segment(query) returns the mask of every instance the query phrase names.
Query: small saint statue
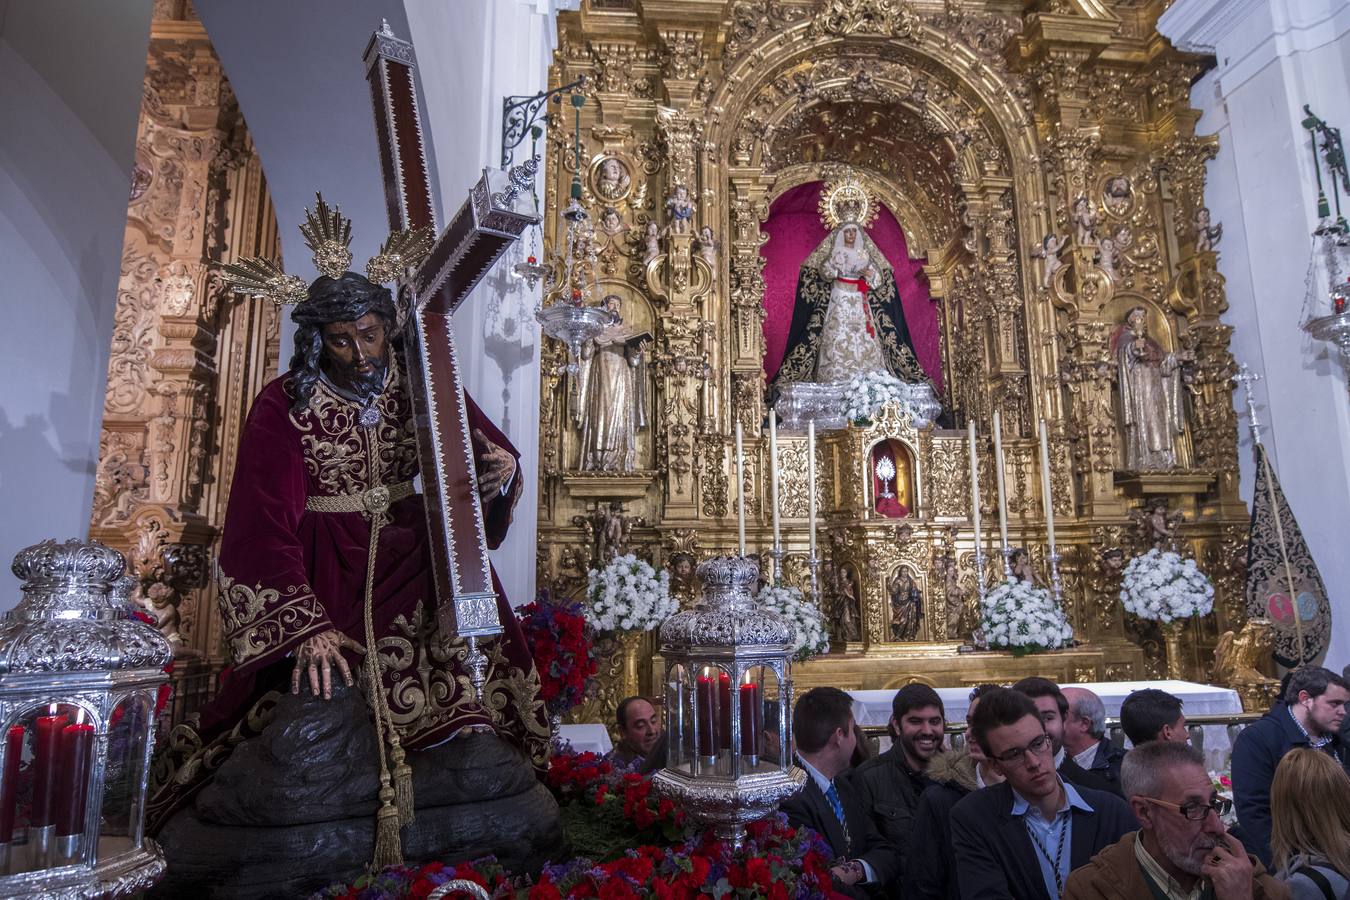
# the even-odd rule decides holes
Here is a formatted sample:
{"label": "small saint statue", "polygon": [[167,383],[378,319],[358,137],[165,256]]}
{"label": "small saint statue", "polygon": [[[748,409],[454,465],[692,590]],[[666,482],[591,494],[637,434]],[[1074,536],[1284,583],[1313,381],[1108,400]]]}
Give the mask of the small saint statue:
{"label": "small saint statue", "polygon": [[1178,463],[1177,442],[1185,428],[1185,415],[1182,391],[1182,366],[1191,360],[1190,353],[1176,354],[1167,351],[1147,333],[1147,308],[1138,305],[1129,311],[1125,323],[1116,329],[1111,341],[1112,354],[1117,366],[1117,383],[1124,440],[1124,469],[1131,471],[1159,471],[1175,468]]}
{"label": "small saint statue", "polygon": [[911,641],[917,637],[922,613],[923,598],[913,576],[907,568],[900,566],[895,572],[887,585],[891,616],[890,629],[892,641]]}
{"label": "small saint statue", "polygon": [[645,355],[651,336],[625,324],[619,314],[621,300],[616,294],[604,297],[603,306],[615,316],[615,321],[583,344],[575,384],[573,417],[581,432],[579,469],[583,471],[630,472],[636,468],[636,432],[647,425],[645,392],[646,374]]}
{"label": "small saint statue", "polygon": [[713,280],[717,278],[718,267],[717,254],[720,246],[714,235],[713,228],[705,225],[699,230],[697,242],[697,250],[700,257],[708,264]]}

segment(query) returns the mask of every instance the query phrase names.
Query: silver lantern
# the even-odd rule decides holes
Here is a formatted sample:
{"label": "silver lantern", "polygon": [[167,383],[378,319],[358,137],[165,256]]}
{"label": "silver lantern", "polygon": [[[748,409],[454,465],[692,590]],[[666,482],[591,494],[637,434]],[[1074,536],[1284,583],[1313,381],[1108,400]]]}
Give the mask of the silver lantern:
{"label": "silver lantern", "polygon": [[668,764],[653,777],[655,790],[679,802],[692,817],[714,827],[719,837],[740,847],[745,825],[774,811],[781,800],[801,789],[806,773],[792,765],[791,732],[792,685],[789,665],[794,641],[793,627],[776,614],[757,607],[751,593],[758,580],[758,566],[752,559],[737,557],[716,557],[699,564],[697,574],[703,583],[703,597],[696,607],[673,615],[660,628],[661,653],[665,664],[665,718],[668,737]]}
{"label": "silver lantern", "polygon": [[144,816],[157,691],[167,679],[162,669],[172,660],[172,648],[157,630],[130,617],[126,600],[113,594],[126,565],[121,554],[97,542],[47,541],[18,552],[11,568],[23,583],[23,598],[0,625],[0,789],[0,897],[81,898],[128,896],[151,887],[163,874],[166,860],[157,845],[144,835]]}

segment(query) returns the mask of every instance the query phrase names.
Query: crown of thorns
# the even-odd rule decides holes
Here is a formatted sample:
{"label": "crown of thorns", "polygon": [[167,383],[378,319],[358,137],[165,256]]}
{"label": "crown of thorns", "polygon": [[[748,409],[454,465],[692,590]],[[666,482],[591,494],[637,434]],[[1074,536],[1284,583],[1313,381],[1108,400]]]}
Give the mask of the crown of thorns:
{"label": "crown of thorns", "polygon": [[[315,209],[305,209],[305,221],[299,228],[312,254],[315,266],[321,273],[335,279],[341,277],[352,263],[351,243],[351,220],[341,215],[339,207],[331,207],[317,193]],[[287,274],[276,259],[258,256],[221,267],[224,279],[234,293],[267,299],[279,305],[292,305],[305,302],[308,296],[308,287],[301,277]],[[366,278],[377,284],[397,282],[424,259],[432,246],[433,234],[429,225],[415,229],[403,229],[390,234],[377,253],[365,265]]]}

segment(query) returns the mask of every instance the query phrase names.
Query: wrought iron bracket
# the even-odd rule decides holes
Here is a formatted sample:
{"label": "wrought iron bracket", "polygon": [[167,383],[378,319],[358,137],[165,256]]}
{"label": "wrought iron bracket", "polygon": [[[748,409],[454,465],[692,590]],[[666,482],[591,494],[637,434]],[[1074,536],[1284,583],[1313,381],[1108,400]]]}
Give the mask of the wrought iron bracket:
{"label": "wrought iron bracket", "polygon": [[543,132],[539,127],[540,118],[546,119],[547,115],[543,111],[551,99],[555,102],[561,102],[561,95],[577,93],[584,88],[587,78],[583,76],[568,84],[548,91],[532,95],[516,95],[503,97],[501,169],[509,169],[512,163],[515,149],[524,141],[527,135],[533,132],[536,139]]}

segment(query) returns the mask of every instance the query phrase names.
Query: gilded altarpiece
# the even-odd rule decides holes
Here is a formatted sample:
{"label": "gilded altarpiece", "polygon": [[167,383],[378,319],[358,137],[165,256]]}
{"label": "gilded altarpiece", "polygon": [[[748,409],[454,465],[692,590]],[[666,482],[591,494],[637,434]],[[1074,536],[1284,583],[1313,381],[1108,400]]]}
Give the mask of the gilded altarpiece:
{"label": "gilded altarpiece", "polygon": [[185,0],[165,0],[156,4],[144,86],[116,309],[91,525],[91,536],[125,553],[138,586],[133,599],[157,620],[176,648],[174,717],[180,716],[209,696],[224,658],[214,594],[215,541],[223,519],[240,429],[254,397],[279,366],[279,316],[265,305],[234,303],[217,279],[216,264],[254,255],[279,253],[275,219],[262,170],[236,102],[203,27]]}
{"label": "gilded altarpiece", "polygon": [[[691,561],[736,550],[734,416],[747,430],[745,489],[751,551],[768,570],[769,527],[765,357],[765,219],[784,192],[851,167],[902,226],[911,256],[921,260],[939,325],[943,423],[922,428],[896,415],[821,437],[815,485],[807,484],[804,435],[780,433],[785,580],[806,586],[807,490],[816,490],[821,517],[821,600],[840,631],[831,653],[796,669],[798,686],[889,687],[915,678],[946,686],[1039,673],[1074,682],[1160,676],[1165,669],[1162,636],[1123,615],[1118,598],[1122,563],[1152,544],[1140,508],[1161,501],[1179,524],[1171,537],[1215,579],[1216,613],[1186,627],[1184,668],[1200,678],[1217,635],[1241,624],[1246,511],[1237,494],[1236,434],[1225,296],[1211,241],[1199,234],[1205,162],[1217,151],[1214,139],[1197,136],[1188,90],[1204,61],[1173,50],[1155,29],[1164,0],[584,0],[579,11],[561,14],[553,86],[586,76],[579,172],[575,171],[571,115],[553,119],[546,187],[546,245],[563,247],[562,209],[575,174],[597,229],[593,281],[651,329],[649,427],[635,472],[577,472],[577,429],[570,421],[565,349],[550,341],[543,357],[538,568],[541,586],[578,593],[599,552],[590,525],[598,505],[622,502],[631,550],[671,569],[675,588],[689,596]],[[1007,654],[957,651],[969,639],[976,589],[965,425],[978,424],[987,581],[1001,576],[991,430],[993,410],[1001,410],[1011,543],[1029,548],[1036,573],[1048,580],[1036,429],[1047,421],[1065,606],[1081,644],[1071,650],[1017,660]],[[1144,307],[1150,337],[1184,359],[1185,428],[1176,437],[1176,468],[1140,473],[1126,468],[1113,338],[1133,307]],[[878,440],[903,447],[915,501],[903,519],[877,515],[866,461]],[[594,718],[625,689],[618,660],[598,699],[579,715]],[[840,603],[853,600],[858,622],[840,621]]]}

